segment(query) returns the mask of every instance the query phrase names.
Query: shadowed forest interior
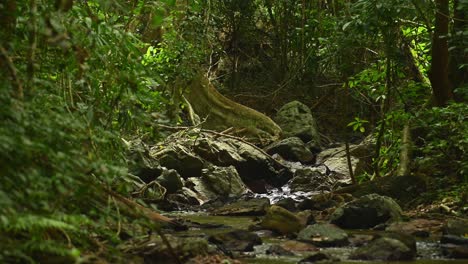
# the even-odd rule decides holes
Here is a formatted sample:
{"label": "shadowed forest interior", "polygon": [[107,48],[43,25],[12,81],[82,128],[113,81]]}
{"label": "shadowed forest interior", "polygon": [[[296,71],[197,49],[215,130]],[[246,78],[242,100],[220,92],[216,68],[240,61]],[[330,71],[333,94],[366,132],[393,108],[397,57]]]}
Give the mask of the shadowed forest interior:
{"label": "shadowed forest interior", "polygon": [[123,0],[119,1],[97,0],[2,0],[0,4],[0,263],[282,263],[402,261],[429,263],[439,260],[462,263],[468,259],[468,0]]}

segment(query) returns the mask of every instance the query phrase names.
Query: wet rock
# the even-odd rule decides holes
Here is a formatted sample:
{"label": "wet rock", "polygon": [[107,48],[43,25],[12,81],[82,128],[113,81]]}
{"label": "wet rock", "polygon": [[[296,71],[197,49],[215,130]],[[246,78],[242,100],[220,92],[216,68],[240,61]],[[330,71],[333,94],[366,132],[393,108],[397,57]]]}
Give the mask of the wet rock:
{"label": "wet rock", "polygon": [[184,181],[181,177],[177,172],[176,170],[170,169],[169,170],[164,168],[162,173],[157,179],[156,177],[156,181],[160,184],[165,188],[166,188],[168,194],[176,193],[179,189],[180,191],[184,185]]}
{"label": "wet rock", "polygon": [[468,236],[467,238],[468,230],[468,220],[464,219],[449,219],[444,225],[442,229],[443,235],[441,238],[441,243],[442,253],[447,257],[460,259],[463,258],[468,258]]}
{"label": "wet rock", "polygon": [[468,234],[468,220],[464,219],[449,219],[444,225],[442,228],[442,231],[444,235],[467,236],[465,235]]}
{"label": "wet rock", "polygon": [[282,129],[285,137],[299,137],[303,142],[307,142],[313,140],[319,142],[320,138],[317,127],[316,123],[309,108],[309,107],[298,101],[293,101],[283,106],[278,112],[274,120]]}
{"label": "wet rock", "polygon": [[266,254],[268,255],[281,256],[291,256],[295,254],[279,245],[272,245],[266,250]]}
{"label": "wet rock", "polygon": [[161,150],[160,145],[155,146],[151,148],[150,153],[151,157],[152,157],[159,161],[160,165],[169,169],[173,169],[177,171],[184,179],[191,177],[200,177],[203,166],[204,168],[204,163],[202,159],[191,153],[188,147],[181,145],[174,144],[166,146]]}
{"label": "wet rock", "polygon": [[292,211],[296,211],[296,201],[294,199],[287,197],[289,198],[286,198],[282,199],[275,203],[275,205],[279,206],[286,209],[287,210]]}
{"label": "wet rock", "polygon": [[214,139],[209,137],[200,137],[193,145],[194,152],[201,157],[215,165],[225,167],[231,165],[235,167],[243,181],[247,184],[254,181],[264,180],[269,184],[276,187],[281,186],[289,180],[292,176],[282,170],[270,156],[266,155],[260,150],[246,143],[239,140],[228,138],[218,138]]}
{"label": "wet rock", "polygon": [[158,162],[154,158],[150,157],[149,152],[149,147],[145,144],[139,139],[127,142],[126,141],[127,149],[127,159],[129,166],[129,172],[132,174],[137,176],[146,183],[153,181],[162,173],[162,168]]}
{"label": "wet rock", "polygon": [[415,256],[415,252],[413,251],[400,241],[396,239],[382,237],[371,242],[365,246],[359,248],[351,254],[350,259],[368,260],[394,261],[412,260]]}
{"label": "wet rock", "polygon": [[[128,245],[122,245],[126,247],[125,251],[133,255],[142,256],[144,259],[144,263],[160,263],[155,260],[165,260],[167,261],[162,263],[175,263],[176,262],[170,252],[166,245],[159,236],[151,236],[151,238],[144,241],[132,241],[130,244],[130,249]],[[209,250],[206,239],[200,238],[178,238],[166,235],[167,238],[176,256],[178,256],[180,261],[183,261],[196,256],[208,254]]]}
{"label": "wet rock", "polygon": [[258,245],[262,244],[261,238],[257,234],[243,230],[235,230],[229,232],[217,234],[213,235],[209,237],[208,241],[217,245],[228,251],[238,251],[242,252],[247,251],[253,251],[254,245]]}
{"label": "wet rock", "polygon": [[430,234],[439,231],[441,226],[441,222],[436,220],[420,219],[414,219],[407,222],[396,222],[389,225],[386,229],[386,231],[396,232],[408,234],[418,237],[429,237]]}
{"label": "wet rock", "polygon": [[333,262],[337,262],[340,260],[329,253],[325,252],[317,252],[299,261],[299,263],[318,263],[316,262],[322,263]]}
{"label": "wet rock", "polygon": [[304,167],[306,168],[301,168],[296,170],[292,179],[290,182],[290,187],[293,192],[303,191],[308,192],[306,191],[311,191],[319,189],[321,187],[326,189],[330,189],[332,185],[331,181],[314,168]]}
{"label": "wet rock", "polygon": [[315,195],[305,199],[301,202],[298,205],[298,209],[303,210],[324,210],[328,208],[333,207],[338,205],[337,198],[334,198],[334,195],[328,194],[324,194],[326,195],[319,194],[321,195]]}
{"label": "wet rock", "polygon": [[293,240],[290,240],[280,243],[281,247],[289,251],[295,252],[298,253],[309,252],[318,251],[319,249],[315,246],[311,244]]}
{"label": "wet rock", "polygon": [[303,226],[312,225],[316,223],[314,216],[311,210],[306,210],[296,213],[296,216],[300,219],[301,223]]}
{"label": "wet rock", "polygon": [[378,234],[374,236],[374,240],[378,239],[382,237],[388,238],[395,239],[401,242],[406,245],[409,249],[416,253],[417,249],[416,243],[416,239],[412,236],[410,234],[394,232],[384,232],[382,233],[378,233]]}
{"label": "wet rock", "polygon": [[260,225],[264,228],[276,231],[284,235],[296,233],[304,227],[300,219],[295,215],[289,211],[279,206],[273,205],[267,210],[267,214],[263,219]]}
{"label": "wet rock", "polygon": [[214,210],[213,213],[216,215],[251,216],[258,216],[265,215],[266,211],[270,205],[270,202],[268,198],[253,198],[246,200],[242,200],[226,205]]}
{"label": "wet rock", "polygon": [[329,224],[315,224],[308,226],[304,229],[299,232],[298,236],[298,240],[304,241],[319,246],[330,247],[341,246],[346,246],[349,242],[347,233],[341,229],[333,225]]}
{"label": "wet rock", "polygon": [[290,137],[274,143],[266,147],[265,150],[268,154],[279,154],[283,158],[287,160],[294,161],[298,161],[304,164],[311,163],[315,158],[311,151],[306,147],[304,143],[300,138],[296,137]]}
{"label": "wet rock", "polygon": [[468,246],[468,237],[464,237],[453,235],[443,235],[441,238],[440,243],[443,244],[448,244],[463,245]]}
{"label": "wet rock", "polygon": [[210,188],[216,194],[221,197],[234,196],[239,196],[247,192],[247,188],[242,181],[237,172],[234,166],[225,167],[211,166],[202,170],[202,179]]}
{"label": "wet rock", "polygon": [[176,193],[167,195],[166,198],[167,200],[176,202],[181,204],[188,205],[193,205],[197,206],[200,205],[200,201],[198,198],[197,194],[193,191],[185,187],[181,187],[183,188]]}
{"label": "wet rock", "polygon": [[441,245],[442,252],[444,256],[451,258],[459,259],[463,259],[468,258],[468,246],[466,245],[446,244],[442,244],[444,245]]}
{"label": "wet rock", "polygon": [[202,204],[210,200],[223,199],[234,197],[238,197],[248,192],[248,188],[244,184],[240,178],[236,170],[233,166],[225,167],[221,167],[210,165],[207,168],[203,169],[202,176],[198,178],[194,177],[187,179],[186,186],[190,186],[190,188],[194,190],[197,195],[197,198]]}
{"label": "wet rock", "polygon": [[391,221],[396,221],[400,219],[402,214],[402,211],[399,205],[391,198],[374,194],[370,194],[348,203],[339,208],[332,214],[330,222],[343,228],[358,229],[362,229],[375,227],[377,225]]}

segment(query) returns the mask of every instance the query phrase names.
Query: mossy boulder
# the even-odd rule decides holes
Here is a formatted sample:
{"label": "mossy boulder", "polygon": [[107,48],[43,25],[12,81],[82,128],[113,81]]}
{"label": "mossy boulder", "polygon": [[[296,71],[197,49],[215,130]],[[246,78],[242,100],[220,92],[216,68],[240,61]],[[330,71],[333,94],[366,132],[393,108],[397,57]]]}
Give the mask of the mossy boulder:
{"label": "mossy boulder", "polygon": [[260,225],[264,228],[276,231],[282,234],[290,234],[295,233],[301,230],[304,226],[300,218],[291,212],[284,208],[279,206],[273,205],[267,211],[267,213],[263,219]]}
{"label": "mossy boulder", "polygon": [[312,113],[308,106],[298,101],[293,101],[286,104],[279,110],[274,119],[276,123],[280,126],[283,131],[283,135],[286,137],[298,137],[304,142],[308,142],[312,140],[319,142],[320,138],[317,127],[316,122],[312,115]]}
{"label": "mossy boulder", "polygon": [[416,252],[409,248],[402,242],[396,239],[383,237],[373,241],[366,245],[357,249],[350,257],[351,259],[368,260],[391,261],[401,261],[410,260],[414,259]]}
{"label": "mossy boulder", "polygon": [[331,216],[330,222],[343,228],[360,229],[372,228],[380,224],[388,222],[400,220],[402,215],[402,210],[400,207],[392,198],[375,194],[370,194],[348,203],[336,209],[334,213]]}

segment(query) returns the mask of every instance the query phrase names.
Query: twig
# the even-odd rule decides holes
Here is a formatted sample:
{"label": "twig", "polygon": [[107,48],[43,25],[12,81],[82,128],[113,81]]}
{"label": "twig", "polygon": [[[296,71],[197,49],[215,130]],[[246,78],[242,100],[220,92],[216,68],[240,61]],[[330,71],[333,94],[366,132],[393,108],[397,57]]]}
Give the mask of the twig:
{"label": "twig", "polygon": [[20,100],[23,100],[24,97],[23,86],[20,79],[18,78],[17,71],[11,59],[8,55],[8,53],[2,45],[0,45],[0,52],[2,56],[4,58],[12,79],[16,87],[16,92],[15,97]]}

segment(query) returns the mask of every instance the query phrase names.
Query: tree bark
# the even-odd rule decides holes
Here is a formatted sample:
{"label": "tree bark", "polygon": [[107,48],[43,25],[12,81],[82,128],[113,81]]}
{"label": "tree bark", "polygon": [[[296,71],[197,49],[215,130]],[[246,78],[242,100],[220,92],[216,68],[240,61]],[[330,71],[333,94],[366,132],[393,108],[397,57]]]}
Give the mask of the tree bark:
{"label": "tree bark", "polygon": [[235,102],[227,98],[220,94],[203,74],[198,74],[198,76],[192,80],[189,86],[189,90],[185,95],[193,110],[203,121],[202,127],[222,131],[231,127],[237,129],[239,134],[246,137],[249,141],[263,144],[272,142],[280,138],[282,130],[275,122],[265,115],[255,110]]}
{"label": "tree bark", "polygon": [[[454,9],[453,13],[454,21],[453,26],[451,32],[452,37],[450,43],[453,50],[451,50],[450,55],[449,78],[452,82],[453,88],[456,88],[464,86],[468,80],[468,71],[465,66],[465,68],[460,68],[460,65],[468,61],[468,52],[464,51],[468,43],[466,43],[466,38],[463,34],[467,27],[467,21],[466,10],[460,8],[459,0],[454,0]],[[461,101],[462,98],[455,98],[456,100]]]}
{"label": "tree bark", "polygon": [[449,72],[449,62],[448,43],[447,38],[449,26],[449,0],[436,0],[435,26],[432,43],[432,56],[431,67],[429,77],[432,86],[433,94],[433,99],[436,106],[445,106],[449,100],[453,99],[453,95],[448,76]]}

